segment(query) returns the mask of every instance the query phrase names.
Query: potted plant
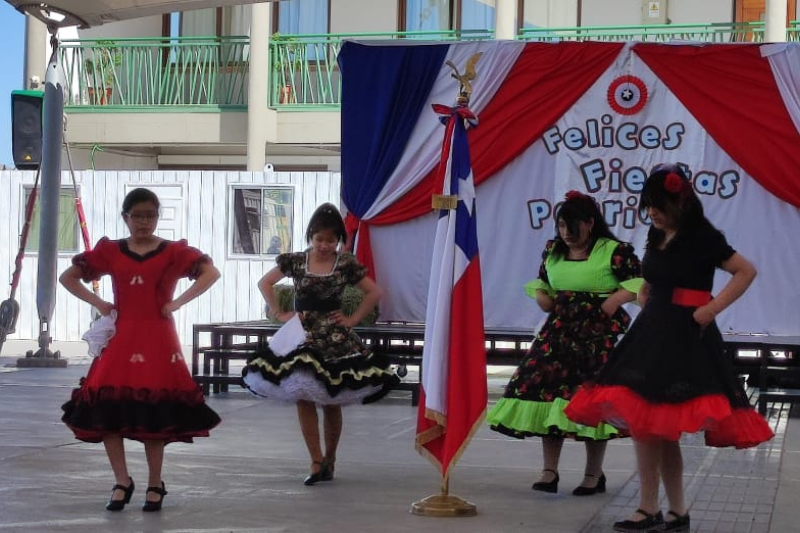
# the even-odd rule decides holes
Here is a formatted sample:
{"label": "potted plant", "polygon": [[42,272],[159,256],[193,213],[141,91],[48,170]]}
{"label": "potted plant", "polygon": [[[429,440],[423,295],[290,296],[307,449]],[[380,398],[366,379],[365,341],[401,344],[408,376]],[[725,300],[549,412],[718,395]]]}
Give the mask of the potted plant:
{"label": "potted plant", "polygon": [[302,45],[296,36],[290,35],[283,35],[276,31],[271,37],[271,42],[275,44],[272,48],[273,55],[272,62],[274,74],[276,81],[274,85],[280,88],[278,102],[284,104],[297,103],[296,96],[293,92],[292,88],[295,75],[302,67]]}
{"label": "potted plant", "polygon": [[122,64],[122,53],[114,41],[106,40],[99,40],[91,50],[91,57],[84,60],[84,70],[88,80],[88,90],[90,103],[97,105],[105,105],[111,101],[114,83],[117,77],[117,68]]}

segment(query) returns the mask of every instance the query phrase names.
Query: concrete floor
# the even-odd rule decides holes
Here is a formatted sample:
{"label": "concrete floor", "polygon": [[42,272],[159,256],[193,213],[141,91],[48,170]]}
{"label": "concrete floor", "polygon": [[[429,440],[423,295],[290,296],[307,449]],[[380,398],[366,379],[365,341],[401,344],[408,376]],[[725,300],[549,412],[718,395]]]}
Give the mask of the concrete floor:
{"label": "concrete floor", "polygon": [[[410,406],[410,393],[398,391],[376,405],[348,407],[334,481],[307,488],[302,484],[309,462],[299,431],[294,408],[258,400],[241,390],[212,396],[207,400],[224,422],[207,438],[192,444],[171,444],[167,449],[163,476],[169,493],[161,513],[141,513],[147,471],[142,445],[130,442],[128,457],[131,473],[138,486],[131,503],[123,512],[113,513],[103,510],[113,481],[102,446],[78,442],[60,421],[60,407],[89,366],[84,343],[55,343],[69,363],[66,368],[16,368],[16,359],[35,346],[35,342],[7,341],[0,358],[0,532],[137,532],[317,532],[409,532],[435,529],[437,533],[534,531],[553,533],[611,531],[612,522],[626,517],[636,508],[638,484],[631,440],[610,441],[605,466],[609,492],[581,499],[570,494],[583,478],[583,445],[569,441],[562,452],[560,493],[547,494],[530,490],[540,468],[541,446],[538,439],[514,440],[481,428],[451,475],[450,493],[477,504],[478,516],[457,518],[420,517],[409,513],[411,503],[439,491],[438,473],[413,447],[416,410]],[[773,440],[749,451],[705,448],[700,435],[684,438],[687,497],[691,506],[692,532],[785,532],[798,530],[800,507],[795,501],[800,485],[800,425],[781,403],[770,407],[769,419],[778,436]],[[491,369],[490,402],[496,400],[508,378],[508,369]]]}

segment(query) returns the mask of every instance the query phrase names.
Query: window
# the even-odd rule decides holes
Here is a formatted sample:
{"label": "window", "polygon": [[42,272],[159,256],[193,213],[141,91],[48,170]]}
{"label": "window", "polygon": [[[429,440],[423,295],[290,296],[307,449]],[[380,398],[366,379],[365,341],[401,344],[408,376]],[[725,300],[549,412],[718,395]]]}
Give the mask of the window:
{"label": "window", "polygon": [[233,202],[232,211],[232,253],[257,256],[272,255],[292,251],[294,200],[294,189],[290,187],[261,187],[255,188],[235,187],[232,191]]}
{"label": "window", "polygon": [[[75,206],[74,189],[61,189],[59,199],[59,214],[58,225],[57,248],[59,252],[70,252],[74,253],[79,251],[78,240],[79,223]],[[29,229],[26,251],[35,252],[39,251],[40,211],[40,199],[37,194],[34,210]],[[21,213],[23,225],[27,203],[32,191],[32,187],[25,187]]]}
{"label": "window", "polygon": [[325,34],[329,32],[329,0],[284,0],[276,3],[278,24],[277,31],[282,34]]}
{"label": "window", "polygon": [[401,6],[405,14],[401,19],[404,24],[402,30],[411,32],[418,31],[480,30],[493,30],[495,25],[495,2],[491,0],[405,0],[405,5]]}

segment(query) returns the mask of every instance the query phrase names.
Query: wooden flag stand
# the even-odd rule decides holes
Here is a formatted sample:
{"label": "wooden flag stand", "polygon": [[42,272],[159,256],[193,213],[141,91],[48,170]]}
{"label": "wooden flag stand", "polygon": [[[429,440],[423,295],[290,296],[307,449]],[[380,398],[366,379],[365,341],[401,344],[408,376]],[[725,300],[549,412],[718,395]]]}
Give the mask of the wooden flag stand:
{"label": "wooden flag stand", "polygon": [[474,516],[478,513],[476,505],[461,498],[448,493],[449,476],[443,480],[441,493],[424,498],[411,504],[410,512],[414,515],[440,517],[463,517]]}

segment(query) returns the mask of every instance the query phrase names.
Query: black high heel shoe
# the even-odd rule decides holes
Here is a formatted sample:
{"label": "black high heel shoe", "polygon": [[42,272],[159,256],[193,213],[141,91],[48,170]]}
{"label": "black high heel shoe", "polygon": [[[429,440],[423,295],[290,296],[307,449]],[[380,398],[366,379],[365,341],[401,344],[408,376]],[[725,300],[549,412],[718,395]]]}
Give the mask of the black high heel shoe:
{"label": "black high heel shoe", "polygon": [[689,514],[679,515],[671,510],[666,513],[672,516],[675,520],[665,520],[663,531],[668,531],[677,533],[681,531],[681,533],[690,531],[690,519]]}
{"label": "black high heel shoe", "polygon": [[535,482],[532,486],[533,490],[545,492],[550,493],[556,493],[558,489],[558,485],[560,478],[558,472],[554,470],[550,469],[544,469],[543,472],[551,472],[555,474],[555,478],[548,482],[541,482],[543,481]]}
{"label": "black high heel shoe", "polygon": [[577,487],[573,490],[572,494],[576,496],[584,496],[593,495],[597,493],[606,493],[606,478],[604,474],[601,474],[599,477],[594,475],[589,474],[585,474],[585,477],[595,478],[597,481],[594,487],[589,487],[581,485]]}
{"label": "black high heel shoe", "polygon": [[[115,484],[112,489],[111,500],[110,498],[106,505],[106,509],[110,511],[120,511],[124,509],[125,505],[129,503],[135,488],[133,480],[129,476],[129,484],[127,487],[119,484]],[[114,500],[113,495],[116,490],[124,490],[124,498],[120,500]]]}
{"label": "black high heel shoe", "polygon": [[[314,485],[319,482],[324,480],[325,466],[323,462],[317,461],[313,461],[311,465],[319,465],[320,468],[317,472],[309,474],[303,481],[304,485],[310,486]],[[331,472],[331,480],[332,478],[332,470]]]}
{"label": "black high heel shoe", "polygon": [[642,509],[638,509],[634,512],[646,517],[641,521],[627,520],[615,522],[613,526],[614,531],[627,533],[632,532],[647,532],[662,531],[664,527],[664,522],[661,510],[654,514],[648,513]]}
{"label": "black high heel shoe", "polygon": [[323,460],[321,467],[321,481],[329,481],[333,480],[334,476],[334,467],[335,461],[331,461]]}
{"label": "black high heel shoe", "polygon": [[165,485],[162,480],[161,487],[151,486],[147,487],[146,493],[153,492],[160,495],[160,499],[157,501],[150,501],[146,500],[142,508],[143,512],[155,512],[161,510],[164,498],[168,493],[165,489]]}

